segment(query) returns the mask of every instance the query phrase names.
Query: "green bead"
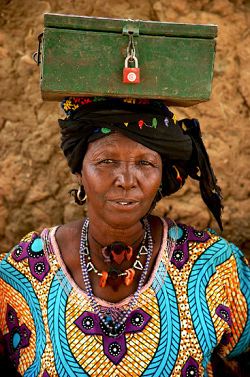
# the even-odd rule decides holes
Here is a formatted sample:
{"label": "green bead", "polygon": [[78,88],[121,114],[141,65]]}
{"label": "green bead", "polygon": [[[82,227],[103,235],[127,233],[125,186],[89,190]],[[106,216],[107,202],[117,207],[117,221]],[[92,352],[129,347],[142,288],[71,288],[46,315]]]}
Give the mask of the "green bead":
{"label": "green bead", "polygon": [[157,119],[155,118],[153,118],[152,123],[153,126],[156,130],[157,124]]}
{"label": "green bead", "polygon": [[106,134],[112,131],[110,130],[112,129],[105,128],[101,128],[101,131]]}

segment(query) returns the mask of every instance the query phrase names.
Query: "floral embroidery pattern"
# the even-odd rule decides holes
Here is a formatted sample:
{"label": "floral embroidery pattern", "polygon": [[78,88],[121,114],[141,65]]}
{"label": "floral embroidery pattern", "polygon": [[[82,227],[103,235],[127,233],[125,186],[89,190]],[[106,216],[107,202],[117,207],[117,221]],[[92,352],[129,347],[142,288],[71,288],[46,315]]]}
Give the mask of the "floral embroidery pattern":
{"label": "floral embroidery pattern", "polygon": [[189,357],[189,358],[182,370],[182,376],[185,377],[198,377],[199,367],[197,362],[191,357]]}
{"label": "floral embroidery pattern", "polygon": [[103,344],[104,352],[109,359],[116,365],[122,360],[125,355],[127,350],[126,345],[126,338],[124,334],[141,332],[149,322],[151,318],[151,316],[141,309],[137,309],[132,311],[127,319],[126,324],[122,325],[120,329],[118,329],[116,337],[111,337],[109,334],[108,328],[100,321],[98,315],[94,313],[90,312],[84,312],[75,322],[76,326],[82,331],[86,334],[93,335],[101,335],[103,339]]}
{"label": "floral embroidery pattern", "polygon": [[18,364],[19,364],[20,350],[28,346],[29,344],[29,340],[31,335],[31,331],[27,327],[25,324],[19,326],[17,315],[14,309],[7,303],[7,308],[6,319],[9,332],[4,336],[7,343],[7,346],[15,367],[17,368]]}
{"label": "floral embroidery pattern", "polygon": [[24,239],[22,239],[19,245],[13,249],[12,254],[13,257],[16,262],[19,262],[27,258],[30,266],[30,270],[32,274],[35,278],[41,282],[48,273],[50,269],[47,259],[44,253],[42,242],[40,237],[34,232],[31,238],[31,242]]}
{"label": "floral embroidery pattern", "polygon": [[189,258],[189,243],[192,242],[200,242],[204,243],[210,239],[210,237],[207,233],[193,229],[192,227],[185,226],[181,224],[177,223],[178,229],[177,239],[176,244],[175,250],[173,252],[172,256],[171,261],[179,270],[183,268],[184,264],[185,265]]}

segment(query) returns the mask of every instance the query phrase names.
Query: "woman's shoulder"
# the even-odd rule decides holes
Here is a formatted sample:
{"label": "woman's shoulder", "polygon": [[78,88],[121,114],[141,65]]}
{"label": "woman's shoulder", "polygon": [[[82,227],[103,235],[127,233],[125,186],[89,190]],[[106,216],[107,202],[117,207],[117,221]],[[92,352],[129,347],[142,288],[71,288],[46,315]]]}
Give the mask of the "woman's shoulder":
{"label": "woman's shoulder", "polygon": [[[205,265],[210,265],[216,267],[225,263],[225,262],[233,259],[237,261],[241,260],[243,262],[247,265],[247,260],[239,249],[233,244],[229,242],[210,228],[199,230],[194,226],[187,225],[177,221],[175,230],[176,240],[171,259],[171,263],[175,265],[180,270],[184,268],[187,264],[191,270],[195,264],[195,268],[201,268]],[[170,230],[173,235],[173,230]]]}
{"label": "woman's shoulder", "polygon": [[27,248],[28,250],[31,248],[32,244],[34,244],[33,248],[38,247],[39,244],[42,245],[41,236],[42,232],[34,231],[32,231],[27,234],[21,238],[20,242],[11,249],[10,252],[6,253],[0,253],[0,262],[10,256],[12,256],[15,260],[19,258],[25,258],[26,254],[28,254]]}
{"label": "woman's shoulder", "polygon": [[56,234],[56,238],[60,248],[61,244],[62,247],[68,244],[72,245],[77,242],[79,247],[79,243],[82,227],[86,219],[87,218],[81,218],[81,219],[68,223],[61,225],[57,228]]}
{"label": "woman's shoulder", "polygon": [[10,252],[6,254],[1,254],[0,259],[0,278],[10,281],[17,278],[20,280],[21,278],[30,276],[31,280],[33,276],[38,281],[42,282],[45,277],[50,271],[50,266],[47,258],[45,254],[46,247],[49,243],[50,235],[56,227],[54,228],[46,228],[40,233],[36,231],[30,232],[21,239],[18,245],[12,248]]}
{"label": "woman's shoulder", "polygon": [[27,234],[21,238],[20,242],[15,246],[7,253],[0,253],[0,262],[10,256],[12,256],[16,261],[21,260],[28,257],[33,255],[37,257],[41,254],[43,249],[46,249],[47,240],[51,240],[56,234],[56,239],[62,242],[75,240],[77,234],[79,234],[79,230],[81,230],[82,225],[86,218],[78,220],[65,224],[46,228],[41,231],[32,231]]}
{"label": "woman's shoulder", "polygon": [[201,230],[195,226],[186,224],[179,221],[175,221],[166,217],[165,218],[153,216],[154,221],[150,220],[158,230],[160,229],[159,220],[161,221],[164,231],[162,233],[162,243],[169,245],[174,245],[171,261],[181,268],[188,260],[195,260],[203,255],[203,258],[211,256],[216,256],[217,258],[221,255],[225,255],[229,256],[236,251],[243,255],[237,247],[229,242],[219,234],[210,228],[206,228]]}
{"label": "woman's shoulder", "polygon": [[[178,221],[174,222],[170,219],[164,218],[164,220],[169,228],[172,236],[176,237],[176,247],[186,244],[187,245],[192,244],[199,245],[197,244],[203,245],[205,249],[215,243],[220,243],[220,248],[223,244],[227,246],[231,244],[220,235],[210,228],[206,228],[201,230],[195,226],[186,224]],[[169,226],[170,223],[170,228]]]}

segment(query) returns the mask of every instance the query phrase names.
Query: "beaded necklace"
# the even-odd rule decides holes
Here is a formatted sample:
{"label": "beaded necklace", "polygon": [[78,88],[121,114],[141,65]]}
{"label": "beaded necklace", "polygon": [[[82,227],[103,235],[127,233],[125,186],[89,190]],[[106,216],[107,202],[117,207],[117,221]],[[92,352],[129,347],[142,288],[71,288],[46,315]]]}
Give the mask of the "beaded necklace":
{"label": "beaded necklace", "polygon": [[[106,286],[107,280],[109,278],[115,282],[119,277],[124,277],[124,282],[127,286],[131,284],[135,275],[135,270],[143,270],[143,266],[140,260],[140,255],[147,255],[148,251],[145,245],[146,237],[148,232],[145,232],[143,240],[135,261],[132,267],[127,269],[123,272],[116,268],[112,268],[107,271],[100,272],[96,269],[91,260],[90,252],[89,252],[87,232],[88,228],[87,227],[86,233],[85,244],[85,248],[82,253],[87,257],[88,261],[86,267],[88,272],[94,271],[100,278],[99,282],[99,286],[104,287]],[[110,284],[115,291],[119,288],[114,288],[113,284]],[[114,260],[119,263],[115,258]],[[105,263],[105,258],[104,261]]]}
{"label": "beaded necklace", "polygon": [[[138,242],[141,239],[142,235],[135,241],[129,246],[126,246],[124,243],[120,242],[115,242],[110,245],[112,246],[105,246],[101,244],[95,239],[91,233],[89,233],[92,238],[102,249],[102,253],[104,260],[104,261],[107,265],[108,264],[112,263],[112,258],[116,263],[121,264],[126,257],[127,261],[131,259],[133,254],[133,250],[132,246]],[[143,242],[145,243],[145,239],[146,231],[145,233]]]}
{"label": "beaded necklace", "polygon": [[87,231],[89,223],[89,219],[87,218],[83,226],[81,236],[80,251],[79,249],[80,256],[80,260],[83,277],[84,282],[89,301],[94,311],[98,316],[100,320],[106,327],[111,337],[115,337],[119,336],[118,330],[124,325],[129,315],[133,309],[137,301],[140,294],[141,289],[145,280],[153,250],[153,242],[150,230],[150,226],[148,220],[146,223],[146,230],[148,237],[148,248],[147,259],[143,270],[141,276],[137,289],[130,301],[127,307],[122,312],[115,321],[110,318],[103,315],[92,291],[91,285],[89,280],[87,266],[85,260],[85,255],[89,254],[88,246],[86,245],[87,235]]}

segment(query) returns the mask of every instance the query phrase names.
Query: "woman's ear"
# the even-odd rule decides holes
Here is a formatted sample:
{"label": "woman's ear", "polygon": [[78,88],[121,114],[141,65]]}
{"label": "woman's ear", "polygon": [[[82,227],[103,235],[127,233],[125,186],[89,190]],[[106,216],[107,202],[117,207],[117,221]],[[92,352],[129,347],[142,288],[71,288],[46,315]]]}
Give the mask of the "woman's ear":
{"label": "woman's ear", "polygon": [[82,185],[82,177],[81,173],[76,172],[75,174],[77,178],[79,185]]}

